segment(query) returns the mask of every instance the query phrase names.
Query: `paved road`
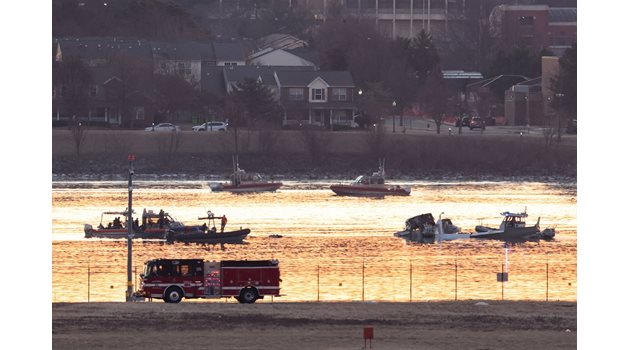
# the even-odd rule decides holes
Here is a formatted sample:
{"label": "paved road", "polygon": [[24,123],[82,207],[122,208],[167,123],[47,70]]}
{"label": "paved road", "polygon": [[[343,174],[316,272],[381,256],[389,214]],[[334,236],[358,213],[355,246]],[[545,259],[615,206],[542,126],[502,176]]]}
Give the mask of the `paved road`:
{"label": "paved road", "polygon": [[[433,120],[407,116],[403,117],[403,126],[400,126],[400,117],[396,115],[394,124],[391,116],[386,116],[383,121],[387,132],[392,132],[392,128],[397,133],[431,133],[436,134],[436,125]],[[528,128],[524,126],[510,126],[497,125],[493,126],[486,126],[486,130],[477,129],[471,130],[467,127],[462,127],[461,130],[462,135],[512,135],[516,137],[544,137],[545,130],[540,127],[531,126]],[[449,135],[449,130],[452,135],[457,135],[459,131],[459,127],[455,127],[454,124],[443,123],[441,126],[441,135]],[[570,139],[576,137],[576,135],[571,135],[563,134],[562,137]]]}

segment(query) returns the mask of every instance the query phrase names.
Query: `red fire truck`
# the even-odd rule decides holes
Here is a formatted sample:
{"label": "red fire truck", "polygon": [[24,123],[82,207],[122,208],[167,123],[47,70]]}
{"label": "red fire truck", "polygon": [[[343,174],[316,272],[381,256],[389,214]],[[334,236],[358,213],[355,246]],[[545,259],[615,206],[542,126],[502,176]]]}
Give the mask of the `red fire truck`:
{"label": "red fire truck", "polygon": [[184,298],[212,298],[233,297],[241,303],[253,303],[258,299],[262,299],[265,295],[280,296],[280,277],[279,264],[278,260],[206,261],[199,259],[155,259],[146,262],[144,273],[140,275],[142,280],[141,289],[137,295],[148,298],[161,298],[168,303],[178,303]]}

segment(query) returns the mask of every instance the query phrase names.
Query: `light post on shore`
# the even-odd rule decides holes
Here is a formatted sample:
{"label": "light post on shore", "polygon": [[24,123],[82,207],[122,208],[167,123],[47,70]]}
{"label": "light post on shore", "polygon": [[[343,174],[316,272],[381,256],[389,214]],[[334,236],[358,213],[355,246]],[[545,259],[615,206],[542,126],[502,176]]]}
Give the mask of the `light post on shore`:
{"label": "light post on shore", "polygon": [[529,133],[530,123],[530,107],[529,102],[530,104],[529,94],[529,90],[528,90],[525,96],[526,108],[526,127],[527,133]]}
{"label": "light post on shore", "polygon": [[395,133],[395,118],[396,108],[397,104],[395,100],[392,103],[392,132]]}
{"label": "light post on shore", "polygon": [[128,155],[129,166],[128,189],[128,197],[127,220],[127,227],[128,231],[127,244],[128,251],[127,264],[127,286],[126,301],[129,302],[133,301],[133,290],[132,267],[132,239],[134,235],[133,229],[132,212],[132,177],[134,173],[133,166],[133,162],[135,159],[135,155]]}

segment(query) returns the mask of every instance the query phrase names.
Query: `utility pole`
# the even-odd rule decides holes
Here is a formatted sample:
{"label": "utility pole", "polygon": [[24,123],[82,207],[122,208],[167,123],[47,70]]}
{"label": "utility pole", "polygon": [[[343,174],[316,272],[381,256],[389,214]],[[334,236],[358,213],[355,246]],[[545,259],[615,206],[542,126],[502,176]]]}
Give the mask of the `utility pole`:
{"label": "utility pole", "polygon": [[129,155],[128,158],[129,164],[128,187],[128,197],[127,220],[127,227],[128,231],[127,244],[128,251],[127,264],[127,286],[126,301],[131,303],[133,292],[132,265],[132,241],[134,234],[133,230],[132,211],[132,190],[133,192],[132,183],[132,177],[134,173],[133,166],[133,162],[135,159],[135,155]]}

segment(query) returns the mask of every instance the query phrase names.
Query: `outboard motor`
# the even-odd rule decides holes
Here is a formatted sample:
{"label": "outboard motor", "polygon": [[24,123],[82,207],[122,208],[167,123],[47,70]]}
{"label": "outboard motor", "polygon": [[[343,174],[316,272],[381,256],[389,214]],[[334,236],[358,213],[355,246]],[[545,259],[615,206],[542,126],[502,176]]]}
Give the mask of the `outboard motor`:
{"label": "outboard motor", "polygon": [[93,229],[92,225],[89,224],[85,224],[84,227],[84,234],[85,234],[84,238],[90,238],[92,237]]}

